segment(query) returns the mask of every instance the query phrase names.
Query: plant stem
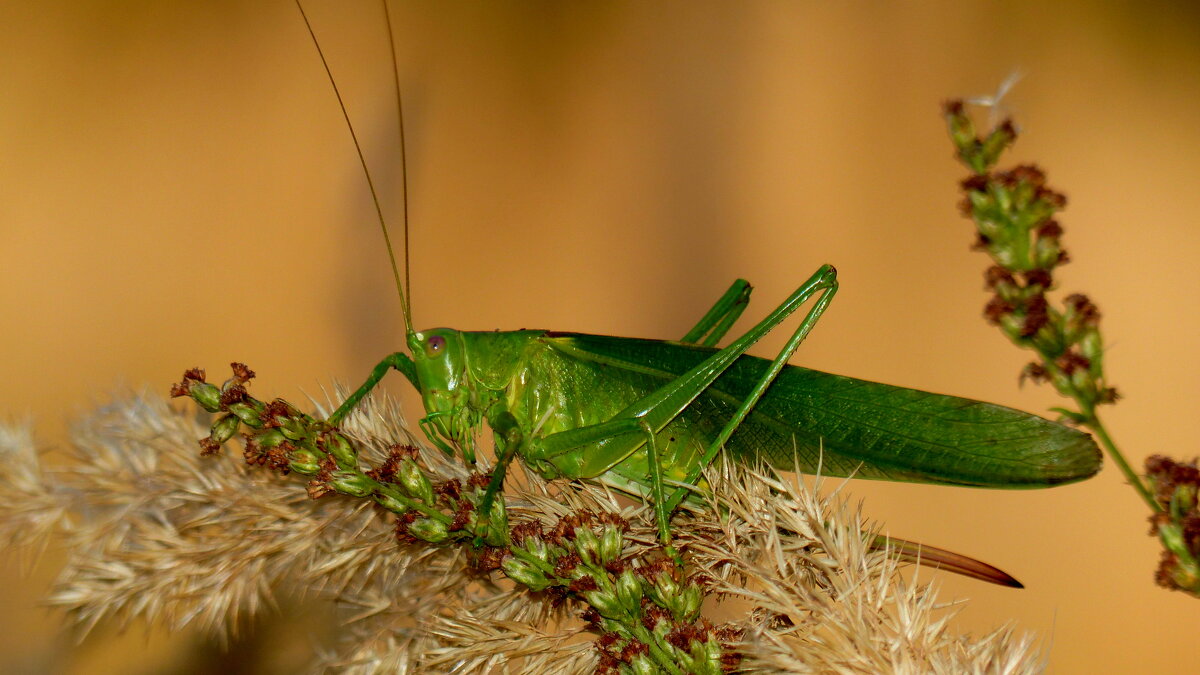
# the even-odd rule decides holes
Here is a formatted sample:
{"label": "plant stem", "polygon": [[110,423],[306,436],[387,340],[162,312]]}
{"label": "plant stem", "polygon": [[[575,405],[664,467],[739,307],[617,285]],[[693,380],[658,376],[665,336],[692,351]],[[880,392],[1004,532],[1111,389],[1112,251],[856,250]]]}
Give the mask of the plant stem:
{"label": "plant stem", "polygon": [[1163,507],[1159,505],[1141,478],[1127,461],[1110,436],[1106,428],[1098,416],[1093,412],[1083,424],[1091,429],[1107,454],[1118,467],[1129,483],[1154,512],[1163,512]]}

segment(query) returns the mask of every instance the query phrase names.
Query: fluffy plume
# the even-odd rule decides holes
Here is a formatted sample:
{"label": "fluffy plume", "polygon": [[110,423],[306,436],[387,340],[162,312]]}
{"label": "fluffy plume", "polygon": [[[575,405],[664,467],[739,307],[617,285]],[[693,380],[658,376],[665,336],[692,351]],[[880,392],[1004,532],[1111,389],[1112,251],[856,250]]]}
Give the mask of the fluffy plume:
{"label": "fluffy plume", "polygon": [[[81,636],[103,621],[125,626],[135,619],[176,629],[195,626],[222,640],[236,639],[249,619],[271,611],[280,593],[325,598],[335,604],[340,619],[333,644],[319,645],[313,671],[359,673],[455,672],[581,673],[603,668],[604,656],[577,603],[560,593],[524,591],[497,571],[482,575],[471,546],[395,543],[394,516],[364,500],[337,495],[310,501],[301,480],[248,466],[230,454],[200,458],[195,440],[208,432],[208,416],[186,413],[154,395],[141,395],[101,408],[73,428],[72,461],[46,472],[26,429],[0,427],[0,483],[10,496],[0,503],[0,542],[33,551],[56,532],[70,556],[49,599]],[[903,581],[893,558],[870,547],[869,528],[857,511],[807,485],[771,474],[723,464],[709,475],[721,503],[676,516],[677,542],[719,597],[738,599],[721,607],[739,659],[726,665],[756,672],[941,672],[1024,673],[1041,671],[1042,664],[1029,639],[1004,628],[979,639],[956,635],[932,587]],[[647,509],[593,485],[544,481],[530,474],[511,482],[507,502],[510,522],[552,524],[570,513],[616,514],[630,523],[626,541],[646,552],[656,546],[653,516]],[[392,443],[413,442],[393,401],[379,400],[362,407],[344,427],[359,442],[362,460],[379,467]],[[420,462],[437,480],[464,479],[467,471],[438,452],[420,449]]]}

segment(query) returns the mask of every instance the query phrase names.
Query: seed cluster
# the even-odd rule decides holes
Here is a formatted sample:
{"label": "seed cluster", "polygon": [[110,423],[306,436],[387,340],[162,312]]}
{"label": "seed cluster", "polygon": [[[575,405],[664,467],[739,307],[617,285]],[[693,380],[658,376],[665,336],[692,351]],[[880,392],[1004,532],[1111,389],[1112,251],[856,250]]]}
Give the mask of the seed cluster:
{"label": "seed cluster", "polygon": [[212,423],[210,436],[200,441],[202,454],[213,454],[245,426],[244,456],[247,462],[287,474],[293,472],[309,476],[308,495],[314,499],[333,493],[371,499],[396,515],[396,537],[402,544],[466,544],[472,547],[471,559],[480,574],[500,569],[508,578],[557,604],[574,597],[587,605],[581,616],[599,637],[600,673],[720,673],[736,668],[741,659],[734,647],[741,635],[737,629],[714,626],[701,616],[707,580],[697,575],[689,577],[666,553],[635,554],[627,537],[631,524],[619,515],[582,510],[564,516],[548,528],[535,519],[510,525],[504,499],[495,499],[486,518],[478,512],[491,477],[476,473],[463,480],[432,481],[420,464],[416,447],[394,445],[382,465],[364,470],[355,444],[336,427],[306,414],[281,399],[265,403],[247,394],[246,385],[255,374],[243,364],[233,363],[233,376],[220,386],[206,382],[204,370],[190,369],[171,390],[172,396],[192,398],[206,410],[222,414]]}
{"label": "seed cluster", "polygon": [[1018,346],[1035,350],[1040,358],[1025,366],[1021,378],[1050,383],[1062,394],[1078,401],[1081,410],[1067,415],[1078,423],[1092,419],[1096,405],[1116,402],[1117,391],[1105,383],[1103,367],[1103,344],[1099,329],[1100,313],[1095,304],[1082,294],[1069,294],[1058,308],[1046,298],[1055,285],[1054,271],[1070,259],[1060,240],[1064,230],[1054,216],[1066,206],[1066,196],[1047,186],[1045,172],[1033,165],[1021,165],[1005,171],[994,170],[1001,154],[1013,144],[1018,134],[1008,119],[981,137],[960,101],[949,101],[943,109],[958,157],[973,173],[960,183],[965,196],[960,204],[963,215],[972,219],[977,227],[976,249],[988,252],[994,263],[985,273],[985,287],[994,294],[984,309],[984,316]]}
{"label": "seed cluster", "polygon": [[1188,462],[1178,462],[1162,455],[1153,455],[1146,460],[1147,477],[1154,495],[1162,510],[1151,516],[1151,535],[1159,535],[1164,547],[1156,577],[1157,584],[1170,589],[1181,590],[1200,597],[1200,471],[1195,460]]}

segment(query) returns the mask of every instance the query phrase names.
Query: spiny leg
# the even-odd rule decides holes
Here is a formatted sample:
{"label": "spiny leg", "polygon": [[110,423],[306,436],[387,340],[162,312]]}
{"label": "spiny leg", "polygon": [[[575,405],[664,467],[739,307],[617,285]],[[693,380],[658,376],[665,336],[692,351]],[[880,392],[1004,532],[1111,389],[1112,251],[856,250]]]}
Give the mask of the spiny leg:
{"label": "spiny leg", "polygon": [[[644,442],[646,446],[652,499],[660,541],[672,559],[681,564],[681,559],[671,543],[670,524],[670,510],[664,508],[667,498],[663,475],[663,463],[655,432],[643,417],[631,418],[618,418],[597,424],[553,434],[538,440],[545,441],[549,439],[555,450],[562,451],[590,446],[600,441],[611,441],[625,436],[631,440],[630,448]],[[502,486],[505,467],[515,453],[515,442],[511,450],[498,449],[498,468],[493,475],[480,506],[481,517],[488,513],[492,497]],[[520,431],[512,414],[504,410],[491,424],[499,437],[506,436],[514,441],[519,438]],[[508,431],[510,423],[513,431]]]}
{"label": "spiny leg", "polygon": [[[630,434],[639,434],[647,444],[651,475],[652,491],[660,540],[667,552],[677,563],[682,564],[681,559],[671,544],[669,521],[670,512],[662,509],[660,505],[665,503],[666,493],[662,476],[661,463],[654,432],[644,420],[623,418],[553,435],[560,441],[566,440],[564,434],[570,438],[571,447],[585,446],[600,440],[611,439]],[[516,455],[523,441],[523,436],[516,418],[508,410],[502,410],[488,418],[497,439],[497,463],[478,509],[478,522],[481,533],[486,526],[494,498],[502,489],[507,467]]]}
{"label": "spiny leg", "polygon": [[[581,449],[588,450],[574,477],[589,478],[600,476],[627,458],[647,441],[640,429],[643,424],[655,432],[661,431],[684,410],[755,343],[815,295],[821,296],[785,349],[768,370],[767,375],[738,410],[717,441],[707,450],[702,461],[689,468],[689,483],[694,483],[766,388],[827,306],[837,285],[836,270],[827,265],[820,269],[765,318],[731,344],[715,352],[702,362],[665,385],[634,402],[605,422],[530,439],[527,445],[528,456],[532,461],[548,460]],[[677,490],[667,501],[664,513],[668,517],[685,494],[686,490]],[[568,342],[557,347],[568,353],[573,349]],[[660,473],[662,469],[660,456],[653,462]]]}
{"label": "spiny leg", "polygon": [[372,370],[366,381],[359,387],[329,416],[327,421],[334,426],[339,425],[343,420],[380,381],[392,368],[401,372],[419,390],[414,363],[404,352],[396,352],[382,359]]}
{"label": "spiny leg", "polygon": [[680,342],[711,346],[715,346],[747,307],[752,287],[745,279],[737,279],[723,295],[695,326],[682,338]]}
{"label": "spiny leg", "polygon": [[[815,293],[819,293],[817,300],[785,346],[771,363],[767,370],[708,447],[701,461],[690,470],[686,481],[690,486],[695,484],[704,468],[711,464],[720,450],[756,404],[818,321],[831,302],[838,288],[835,270],[830,267],[827,274],[824,267],[805,284],[807,288],[806,298]],[[688,493],[688,488],[678,488],[672,495],[667,505],[669,511],[673,511]]]}
{"label": "spiny leg", "polygon": [[[604,441],[604,449],[586,455],[577,477],[589,478],[599,476],[626,458],[644,444],[644,437],[638,431],[639,420],[644,420],[655,432],[660,431],[690,405],[727,369],[753,345],[815,295],[836,287],[836,270],[826,264],[766,317],[731,344],[717,351],[688,371],[634,402],[605,422],[554,433],[529,440],[530,459],[546,460]],[[801,340],[815,322],[814,312],[810,312],[798,333]],[[570,342],[556,346],[560,350],[571,354]],[[778,360],[780,369],[787,356],[782,354]],[[581,351],[580,356],[586,358],[588,354]]]}

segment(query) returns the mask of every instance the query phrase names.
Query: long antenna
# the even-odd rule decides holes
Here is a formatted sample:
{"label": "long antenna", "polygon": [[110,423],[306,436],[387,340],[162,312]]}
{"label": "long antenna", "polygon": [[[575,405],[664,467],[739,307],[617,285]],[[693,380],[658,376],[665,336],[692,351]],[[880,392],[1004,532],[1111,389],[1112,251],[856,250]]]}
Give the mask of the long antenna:
{"label": "long antenna", "polygon": [[[398,70],[398,62],[393,29],[387,0],[381,0],[385,16],[385,21],[388,29],[389,49],[392,63],[394,90],[396,97],[396,102],[399,138],[401,170],[402,208],[402,220],[404,228],[404,287],[407,293],[406,302],[410,312],[412,304],[411,299],[410,260],[408,198],[408,190],[404,117],[403,112],[402,92]],[[411,313],[407,318],[410,331],[412,328]]]}
{"label": "long antenna", "polygon": [[[352,139],[364,173],[385,242],[401,304],[406,334],[411,334],[413,330],[408,300],[405,291],[405,285],[401,280],[389,233],[378,195],[360,143],[351,121],[345,104],[335,79],[312,26],[299,0],[295,1],[325,70]],[[407,200],[405,194],[405,229],[407,242]],[[407,274],[407,245],[406,247],[406,276]],[[390,20],[389,22],[389,38],[391,33]]]}

